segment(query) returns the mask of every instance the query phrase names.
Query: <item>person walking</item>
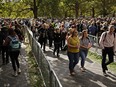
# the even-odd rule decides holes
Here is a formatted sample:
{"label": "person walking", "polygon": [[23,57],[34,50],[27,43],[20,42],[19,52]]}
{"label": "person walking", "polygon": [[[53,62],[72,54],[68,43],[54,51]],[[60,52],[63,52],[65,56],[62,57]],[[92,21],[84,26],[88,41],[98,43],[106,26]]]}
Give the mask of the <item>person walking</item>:
{"label": "person walking", "polygon": [[50,50],[53,46],[53,41],[54,29],[53,25],[50,23],[48,30],[48,36],[49,46]]}
{"label": "person walking", "polygon": [[69,60],[69,67],[70,75],[73,75],[71,76],[75,75],[74,69],[79,60],[79,51],[80,43],[77,30],[75,29],[74,28],[71,34],[68,38],[67,40],[67,44],[68,48],[67,53]]}
{"label": "person walking", "polygon": [[89,48],[91,48],[92,44],[88,36],[88,34],[87,30],[83,30],[82,33],[82,37],[80,39],[80,50],[81,64],[81,71],[84,72],[86,70],[84,66],[85,65],[85,61],[88,53]]}
{"label": "person walking", "polygon": [[[99,41],[100,46],[102,49],[102,65],[103,75],[107,76],[106,70],[108,70],[107,65],[108,65],[114,61],[113,57],[114,59],[114,52],[116,52],[116,42],[114,30],[115,30],[114,27],[114,25],[109,25],[108,30],[108,31],[102,33],[102,34]],[[106,56],[108,55],[108,62],[107,59],[106,60],[107,57]]]}
{"label": "person walking", "polygon": [[42,28],[41,26],[39,30],[38,29],[39,35],[38,42],[40,43],[41,47],[42,48],[43,48],[44,53],[46,51],[46,47],[48,35],[48,28],[49,28],[48,24],[44,23],[46,24],[42,24]]}
{"label": "person walking", "polygon": [[6,38],[8,35],[8,28],[5,26],[4,25],[1,29],[0,35],[1,41],[0,40],[1,44],[0,42],[2,48],[1,52],[2,50],[2,65],[8,64],[9,62],[9,57],[8,46],[4,46],[3,43]]}
{"label": "person walking", "polygon": [[[15,31],[13,29],[9,29],[9,34],[6,38],[3,44],[5,45],[3,46],[9,46],[9,55],[11,59],[12,66],[14,71],[14,76],[16,76],[21,73],[20,65],[19,62],[18,58],[20,51],[20,47],[21,47],[18,36],[17,36]],[[17,69],[16,67],[17,65]]]}
{"label": "person walking", "polygon": [[54,39],[54,45],[53,54],[54,56],[56,52],[57,53],[57,57],[60,57],[59,53],[60,49],[61,41],[61,33],[59,28],[56,28],[54,32],[53,39],[54,37],[53,41]]}

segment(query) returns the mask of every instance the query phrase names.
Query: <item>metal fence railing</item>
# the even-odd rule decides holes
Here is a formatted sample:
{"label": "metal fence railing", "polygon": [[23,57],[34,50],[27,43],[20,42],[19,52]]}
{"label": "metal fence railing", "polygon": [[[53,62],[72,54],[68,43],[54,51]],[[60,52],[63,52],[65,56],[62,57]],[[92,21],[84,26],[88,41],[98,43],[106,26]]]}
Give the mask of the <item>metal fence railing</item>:
{"label": "metal fence railing", "polygon": [[[90,40],[92,43],[92,48],[91,46],[90,51],[98,54],[99,55],[101,55],[101,48],[99,46],[99,37],[97,36],[95,36],[88,34],[88,36]],[[79,32],[79,37],[80,37],[82,32]]]}
{"label": "metal fence railing", "polygon": [[40,44],[35,40],[37,39],[33,38],[32,32],[28,29],[29,28],[25,26],[25,29],[23,31],[25,34],[25,36],[26,34],[29,40],[29,43],[31,47],[33,53],[35,57],[41,72],[45,85],[45,87],[62,87],[62,86],[58,78],[53,69],[52,69],[50,64],[46,57],[41,49]]}
{"label": "metal fence railing", "polygon": [[91,52],[98,53],[96,54],[101,55],[101,48],[99,46],[99,37],[98,36],[94,36],[89,34],[90,35],[88,35],[93,45],[91,49],[89,49],[93,51]]}

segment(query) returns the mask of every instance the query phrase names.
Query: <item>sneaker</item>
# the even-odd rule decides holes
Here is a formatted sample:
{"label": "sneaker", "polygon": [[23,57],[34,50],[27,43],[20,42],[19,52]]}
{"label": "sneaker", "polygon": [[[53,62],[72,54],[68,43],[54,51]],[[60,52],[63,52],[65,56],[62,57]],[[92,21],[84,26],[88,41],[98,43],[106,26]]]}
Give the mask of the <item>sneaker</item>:
{"label": "sneaker", "polygon": [[49,49],[52,49],[52,47],[49,47]]}
{"label": "sneaker", "polygon": [[15,78],[16,77],[18,76],[18,75],[16,71],[14,73]]}
{"label": "sneaker", "polygon": [[19,75],[21,73],[21,69],[19,67],[18,72]]}
{"label": "sneaker", "polygon": [[6,64],[10,63],[8,62],[10,61],[6,61]]}
{"label": "sneaker", "polygon": [[45,51],[47,50],[43,49],[44,52],[47,52]]}
{"label": "sneaker", "polygon": [[3,62],[2,65],[5,65],[5,62]]}
{"label": "sneaker", "polygon": [[85,68],[81,68],[83,67],[80,68],[82,72],[85,72]]}
{"label": "sneaker", "polygon": [[87,70],[85,69],[87,68],[83,67],[84,70]]}
{"label": "sneaker", "polygon": [[60,57],[59,53],[58,55],[57,53],[57,57]]}
{"label": "sneaker", "polygon": [[55,52],[53,52],[53,55],[55,55]]}
{"label": "sneaker", "polygon": [[107,76],[107,73],[105,72],[102,73],[104,74],[102,75]]}
{"label": "sneaker", "polygon": [[75,72],[71,72],[70,75],[73,76],[75,75]]}

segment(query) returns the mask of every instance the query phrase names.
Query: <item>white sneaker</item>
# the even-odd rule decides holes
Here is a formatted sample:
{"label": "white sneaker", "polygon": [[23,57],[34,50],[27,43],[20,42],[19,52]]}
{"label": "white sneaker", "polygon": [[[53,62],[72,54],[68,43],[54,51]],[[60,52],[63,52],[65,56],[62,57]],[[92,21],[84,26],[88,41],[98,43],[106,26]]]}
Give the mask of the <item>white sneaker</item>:
{"label": "white sneaker", "polygon": [[71,72],[70,75],[73,76],[75,75],[75,72]]}
{"label": "white sneaker", "polygon": [[19,75],[21,73],[21,69],[19,67],[18,72]]}
{"label": "white sneaker", "polygon": [[14,76],[17,77],[18,75],[16,71],[14,71]]}
{"label": "white sneaker", "polygon": [[81,67],[82,68],[80,68],[82,72],[85,72],[85,69]]}

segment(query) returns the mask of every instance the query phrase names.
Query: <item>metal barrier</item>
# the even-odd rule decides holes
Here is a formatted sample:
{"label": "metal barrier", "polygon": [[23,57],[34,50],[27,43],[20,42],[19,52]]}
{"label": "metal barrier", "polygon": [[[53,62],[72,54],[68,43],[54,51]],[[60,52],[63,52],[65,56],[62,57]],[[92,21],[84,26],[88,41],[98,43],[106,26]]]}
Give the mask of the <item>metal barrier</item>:
{"label": "metal barrier", "polygon": [[[98,43],[99,41],[99,37],[97,36],[95,36],[88,34],[88,36],[90,40],[92,43],[92,48],[91,46],[90,51],[98,54],[99,55],[101,55],[101,48],[100,48]],[[83,32],[79,32],[79,36],[81,36],[81,33]]]}
{"label": "metal barrier", "polygon": [[32,33],[25,25],[25,29],[23,29],[23,32],[26,33],[24,34],[28,36],[29,42],[32,49],[32,51],[35,57],[41,72],[45,85],[45,87],[62,87],[62,86],[59,80],[54,71],[51,67],[50,63],[49,62],[46,58],[42,50],[41,49],[40,44],[37,42],[35,38],[34,39]]}
{"label": "metal barrier", "polygon": [[89,34],[90,35],[88,35],[93,45],[91,49],[89,50],[91,51],[98,54],[99,55],[101,55],[101,48],[99,46],[99,37],[98,36],[94,36]]}

